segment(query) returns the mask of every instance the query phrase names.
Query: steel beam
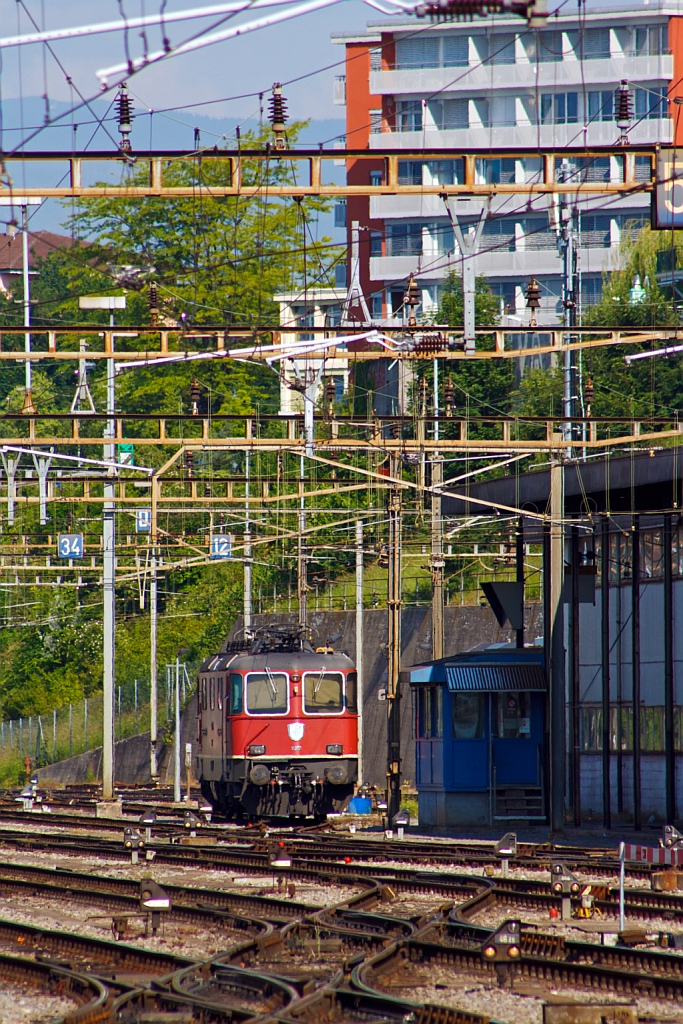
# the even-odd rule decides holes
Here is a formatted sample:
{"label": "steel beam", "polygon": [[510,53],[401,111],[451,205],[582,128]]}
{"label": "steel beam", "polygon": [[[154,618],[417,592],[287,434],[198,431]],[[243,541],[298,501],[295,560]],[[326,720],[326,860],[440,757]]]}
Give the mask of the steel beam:
{"label": "steel beam", "polygon": [[[512,148],[455,150],[451,149],[403,150],[394,148],[329,150],[247,150],[207,149],[202,151],[142,150],[134,152],[137,177],[120,185],[106,184],[83,185],[83,169],[88,165],[129,164],[130,156],[122,157],[120,150],[71,153],[52,151],[18,151],[2,156],[10,171],[14,164],[46,165],[63,164],[65,184],[55,187],[21,188],[22,195],[49,198],[204,198],[209,200],[233,195],[245,199],[266,194],[270,197],[419,195],[452,196],[542,195],[555,194],[598,196],[653,192],[654,181],[635,180],[635,156],[647,156],[654,167],[655,149],[652,145],[630,145],[627,152],[617,145],[578,150],[575,156],[589,165],[594,158],[615,157],[621,164],[620,181],[587,181],[581,169],[564,181],[557,181],[556,165],[571,156],[566,149],[546,150],[540,159],[537,152]],[[458,184],[411,185],[399,181],[399,164],[408,160],[424,162],[444,160],[462,161],[463,174]],[[337,184],[325,180],[324,164],[341,160],[354,164],[366,160],[385,165],[381,184]],[[538,171],[529,182],[494,183],[488,180],[487,167],[495,160],[509,158],[538,160]],[[168,169],[173,167],[196,168],[196,182],[168,184]],[[291,183],[274,183],[271,175],[258,173],[259,166],[292,168]],[[221,169],[225,180],[205,183],[200,178],[200,163],[205,170]],[[0,187],[0,196],[12,200],[12,189]]]}

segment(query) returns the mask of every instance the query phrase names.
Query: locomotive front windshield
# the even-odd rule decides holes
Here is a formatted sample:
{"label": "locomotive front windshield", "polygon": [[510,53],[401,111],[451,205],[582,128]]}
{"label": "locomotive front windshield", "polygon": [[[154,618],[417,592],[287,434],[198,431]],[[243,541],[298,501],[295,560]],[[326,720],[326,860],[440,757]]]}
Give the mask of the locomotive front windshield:
{"label": "locomotive front windshield", "polygon": [[323,714],[338,713],[343,710],[343,677],[341,673],[321,672],[304,673],[304,710],[310,714]]}
{"label": "locomotive front windshield", "polygon": [[246,681],[247,711],[252,714],[269,714],[286,713],[288,704],[287,681],[287,674],[267,671],[267,672],[254,672],[248,673]]}

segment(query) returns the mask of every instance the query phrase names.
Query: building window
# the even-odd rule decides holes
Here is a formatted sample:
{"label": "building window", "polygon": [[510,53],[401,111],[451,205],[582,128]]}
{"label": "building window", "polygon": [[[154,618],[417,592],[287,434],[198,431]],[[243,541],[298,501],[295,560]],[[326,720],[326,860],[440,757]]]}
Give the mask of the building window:
{"label": "building window", "polygon": [[469,115],[469,101],[463,98],[439,101],[430,104],[430,112],[436,128],[443,131],[450,130],[466,129],[470,126]]}
{"label": "building window", "polygon": [[383,172],[380,170],[370,170],[370,185],[374,187],[380,187],[383,183]]}
{"label": "building window", "polygon": [[382,257],[382,247],[383,237],[381,232],[377,231],[370,231],[370,257]]}
{"label": "building window", "polygon": [[617,215],[615,219],[619,227],[621,233],[628,233],[634,239],[650,222],[650,218],[639,213],[629,214],[629,213]]}
{"label": "building window", "polygon": [[375,48],[371,48],[369,52],[370,56],[370,71],[382,71],[382,50],[380,46]]}
{"label": "building window", "polygon": [[409,70],[445,67],[467,67],[469,62],[469,36],[459,34],[437,37],[420,37],[399,39],[396,44],[396,70]]}
{"label": "building window", "polygon": [[334,276],[335,288],[345,288],[347,285],[347,267],[345,263],[337,264],[334,269]]}
{"label": "building window", "polygon": [[[338,305],[328,306],[325,312],[325,322],[327,326],[334,327],[339,326],[341,319],[342,308]],[[342,264],[344,271],[346,270],[345,265]],[[347,276],[344,273],[344,278]]]}
{"label": "building window", "polygon": [[400,223],[388,225],[387,244],[387,256],[422,255],[422,225],[418,223]]}
{"label": "building window", "polygon": [[608,28],[590,28],[583,31],[583,40],[579,39],[578,54],[579,58],[588,59],[609,59],[611,55],[610,36],[610,32]]}
{"label": "building window", "polygon": [[592,91],[588,93],[588,117],[589,121],[614,121],[614,91]]}
{"label": "building window", "polygon": [[453,252],[455,246],[453,229],[451,225],[447,223],[433,223],[429,228],[439,253]]}
{"label": "building window", "polygon": [[503,34],[499,36],[493,35],[490,39],[490,62],[494,65],[510,65],[515,63],[515,36],[510,34]]}
{"label": "building window", "polygon": [[441,687],[418,687],[416,691],[416,738],[421,739],[441,739],[443,734],[442,713],[442,705],[443,697]]}
{"label": "building window", "polygon": [[538,33],[538,61],[542,63],[562,61],[562,54],[563,50],[562,39],[562,33],[559,31],[547,31]]}
{"label": "building window", "polygon": [[469,37],[462,35],[442,36],[442,63],[444,67],[453,67],[468,66],[469,60]]}
{"label": "building window", "polygon": [[652,25],[633,28],[633,48],[632,52],[634,56],[657,56],[668,52],[668,27],[664,25]]}
{"label": "building window", "polygon": [[609,182],[613,180],[623,181],[623,164],[620,164],[621,169],[617,177],[612,175],[612,168],[609,157],[572,157],[563,161],[560,165],[556,167],[556,182],[563,182],[581,183],[590,182]]}
{"label": "building window", "polygon": [[550,230],[547,218],[535,217],[529,217],[521,220],[522,240],[525,251],[539,251],[556,249],[557,241],[555,232]]}
{"label": "building window", "polygon": [[507,251],[515,251],[515,221],[511,218],[496,218],[485,222],[483,230],[483,235],[485,236],[484,251],[490,251],[500,252]]}
{"label": "building window", "polygon": [[382,132],[382,109],[374,109],[369,111],[370,133],[373,134],[377,134]]}
{"label": "building window", "polygon": [[611,219],[608,215],[588,214],[581,215],[581,246],[587,248],[609,248],[611,244]]}
{"label": "building window", "polygon": [[652,180],[652,162],[650,156],[635,156],[635,180],[638,182],[644,182]]}
{"label": "building window", "polygon": [[423,161],[399,161],[398,166],[398,182],[402,185],[422,185],[423,181]]}
{"label": "building window", "polygon": [[454,693],[452,697],[452,733],[454,739],[478,739],[484,736],[484,695],[475,693]]}
{"label": "building window", "polygon": [[419,37],[399,39],[396,44],[396,70],[407,70],[427,68],[435,68],[439,66],[439,39],[434,37],[428,38]]}
{"label": "building window", "polygon": [[334,105],[340,105],[344,106],[346,103],[346,76],[335,76],[334,83],[333,101]]}
{"label": "building window", "polygon": [[600,303],[602,300],[602,279],[599,277],[592,278],[582,277],[581,284],[581,300],[583,308]]}
{"label": "building window", "polygon": [[528,692],[507,692],[495,694],[495,709],[494,720],[497,738],[530,739],[530,697]]}
{"label": "building window", "polygon": [[373,319],[380,320],[383,316],[383,293],[371,295],[371,314]]}
{"label": "building window", "polygon": [[546,124],[554,124],[577,123],[578,119],[578,92],[541,94],[541,123]]}
{"label": "building window", "polygon": [[346,199],[337,199],[334,208],[334,224],[336,228],[346,228],[346,218],[347,208]]}
{"label": "building window", "polygon": [[516,162],[514,158],[491,159],[483,158],[475,161],[475,176],[477,184],[510,184],[516,181]]}
{"label": "building window", "polygon": [[665,118],[668,113],[667,94],[668,90],[667,86],[656,86],[651,88],[635,87],[635,110],[636,120]]}
{"label": "building window", "polygon": [[428,161],[427,166],[428,172],[432,180],[432,184],[445,185],[460,184],[464,183],[464,162],[462,158],[458,158],[451,160]]}
{"label": "building window", "polygon": [[397,103],[396,124],[396,128],[398,132],[409,132],[422,131],[423,125],[423,105],[421,101],[400,101]]}

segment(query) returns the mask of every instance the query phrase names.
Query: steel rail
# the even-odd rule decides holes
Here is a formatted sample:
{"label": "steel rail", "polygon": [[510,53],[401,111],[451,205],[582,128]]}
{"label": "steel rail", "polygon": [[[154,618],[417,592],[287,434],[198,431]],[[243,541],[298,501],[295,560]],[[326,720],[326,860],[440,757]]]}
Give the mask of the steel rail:
{"label": "steel rail", "polygon": [[106,1020],[107,1005],[109,1000],[109,989],[97,979],[83,974],[48,964],[0,953],[0,978],[7,982],[35,987],[55,995],[71,997],[77,1005],[77,1009],[68,1013],[65,1019],[66,1024],[90,1024],[90,1022]]}
{"label": "steel rail", "polygon": [[[86,969],[103,982],[116,982],[116,972],[126,976],[142,974],[147,977],[164,978],[194,963],[194,959],[158,950],[150,950],[122,942],[96,938],[72,932],[61,931],[0,918],[0,944],[6,944],[21,951],[22,955],[35,957],[36,961],[65,969]],[[130,987],[130,982],[126,981],[125,986]]]}

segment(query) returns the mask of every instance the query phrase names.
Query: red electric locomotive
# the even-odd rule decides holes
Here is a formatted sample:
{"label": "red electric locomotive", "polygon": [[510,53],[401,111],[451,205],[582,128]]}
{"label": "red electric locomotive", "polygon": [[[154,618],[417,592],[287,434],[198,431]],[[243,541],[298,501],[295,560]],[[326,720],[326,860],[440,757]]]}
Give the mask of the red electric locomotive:
{"label": "red electric locomotive", "polygon": [[358,775],[357,672],[347,652],[336,652],[332,646],[341,636],[332,638],[323,646],[313,647],[305,628],[296,624],[261,627],[250,640],[227,642],[218,654],[210,657],[200,667],[198,689],[198,728],[195,770],[203,794],[217,812],[231,817],[294,816],[322,817],[329,812],[343,810],[352,795]]}

